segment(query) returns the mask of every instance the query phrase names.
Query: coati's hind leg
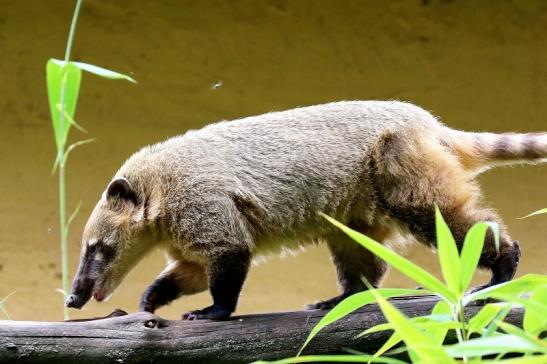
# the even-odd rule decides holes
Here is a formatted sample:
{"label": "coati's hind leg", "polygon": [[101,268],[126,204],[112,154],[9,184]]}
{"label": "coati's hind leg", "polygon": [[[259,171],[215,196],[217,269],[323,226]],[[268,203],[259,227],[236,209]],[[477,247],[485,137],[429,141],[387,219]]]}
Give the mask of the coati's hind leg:
{"label": "coati's hind leg", "polygon": [[189,295],[201,292],[207,289],[207,280],[205,268],[201,265],[183,260],[179,257],[175,260],[172,260],[164,270],[145,291],[142,296],[140,303],[140,310],[153,313],[161,307],[168,304],[177,298],[184,295]]}
{"label": "coati's hind leg", "polygon": [[[489,230],[486,235],[483,250],[479,262],[479,268],[488,269],[493,273],[491,279],[488,283],[474,289],[476,290],[485,288],[511,280],[515,275],[521,254],[518,241],[513,241],[505,230],[502,221],[494,212],[487,209],[483,209],[452,206],[454,207],[440,207],[443,216],[452,233],[460,251],[464,242],[466,234],[475,223],[483,221],[489,221],[496,222],[501,226],[500,233],[499,250],[496,249],[494,234]],[[404,213],[407,222],[411,230],[419,240],[430,246],[436,246],[434,215],[434,206],[429,207],[430,212],[411,210]],[[428,224],[426,221],[432,221]]]}
{"label": "coati's hind leg", "polygon": [[500,224],[500,248],[496,250],[493,234],[489,231],[486,236],[483,250],[478,266],[492,270],[492,279],[484,287],[504,282],[512,279],[516,271],[520,255],[519,244],[510,238],[499,216],[493,211],[481,205],[481,193],[478,186],[473,180],[473,174],[465,169],[461,161],[443,145],[438,142],[436,135],[419,135],[420,132],[409,131],[404,135],[393,133],[387,133],[381,138],[373,151],[370,166],[370,179],[374,189],[378,206],[387,214],[399,220],[420,241],[430,246],[436,246],[435,206],[439,207],[454,236],[460,250],[468,230],[476,223],[482,221],[492,221]]}
{"label": "coati's hind leg", "polygon": [[[353,294],[368,289],[363,281],[365,279],[375,287],[379,285],[387,270],[387,265],[380,259],[346,235],[342,231],[331,234],[327,238],[327,244],[331,253],[331,257],[335,266],[339,283],[342,293],[332,298],[307,305],[306,309],[328,309],[333,307],[344,299]],[[372,238],[382,241],[384,236],[377,231],[371,229],[367,229],[350,224],[352,228],[359,231]]]}

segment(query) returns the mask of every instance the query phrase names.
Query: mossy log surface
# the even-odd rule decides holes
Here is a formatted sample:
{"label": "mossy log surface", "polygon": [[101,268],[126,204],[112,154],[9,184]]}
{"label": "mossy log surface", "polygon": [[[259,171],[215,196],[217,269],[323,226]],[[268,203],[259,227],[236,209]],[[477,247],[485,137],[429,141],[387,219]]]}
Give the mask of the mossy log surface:
{"label": "mossy log surface", "polygon": [[[156,315],[142,312],[116,317],[86,321],[58,322],[0,321],[0,363],[50,363],[54,362],[71,363],[164,363],[173,362],[196,363],[248,363],[257,360],[271,360],[294,356],[313,327],[328,311],[322,310],[303,311],[237,316],[225,322],[166,320]],[[371,304],[349,315],[321,331],[306,349],[304,353],[316,354],[341,353],[348,348],[370,353],[378,349],[392,332],[382,332],[356,339],[355,336],[364,330],[385,321],[381,311],[376,304]],[[430,313],[438,298],[430,296],[423,297],[399,298],[390,300],[408,316],[426,315]],[[522,309],[513,309],[506,320],[520,326],[522,322]],[[470,316],[479,310],[481,306],[469,306],[465,311]]]}

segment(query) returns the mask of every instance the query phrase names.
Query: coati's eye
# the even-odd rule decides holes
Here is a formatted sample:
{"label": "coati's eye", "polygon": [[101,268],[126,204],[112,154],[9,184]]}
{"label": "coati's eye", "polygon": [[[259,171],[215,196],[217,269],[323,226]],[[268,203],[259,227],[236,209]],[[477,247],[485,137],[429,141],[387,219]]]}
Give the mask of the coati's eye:
{"label": "coati's eye", "polygon": [[98,239],[96,240],[92,240],[88,241],[87,246],[86,253],[87,257],[99,261],[109,262],[114,259],[115,253],[115,248],[104,243],[103,239]]}

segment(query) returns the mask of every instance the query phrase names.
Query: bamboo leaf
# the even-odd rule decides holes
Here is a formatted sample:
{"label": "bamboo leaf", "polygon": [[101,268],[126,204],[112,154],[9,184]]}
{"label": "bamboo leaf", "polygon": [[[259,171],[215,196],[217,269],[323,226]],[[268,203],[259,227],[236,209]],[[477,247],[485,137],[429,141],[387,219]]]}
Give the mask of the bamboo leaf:
{"label": "bamboo leaf", "polygon": [[448,356],[443,347],[438,345],[431,337],[422,331],[410,320],[396,308],[392,305],[383,297],[375,292],[373,288],[371,291],[374,295],[385,317],[394,327],[394,328],[404,341],[408,348],[411,348],[414,353],[422,362],[431,363],[435,363],[439,362],[446,363],[454,363],[454,361]]}
{"label": "bamboo leaf", "polygon": [[482,309],[469,320],[468,329],[468,336],[473,333],[482,333],[482,330],[495,319],[497,315],[501,310],[503,305],[495,303],[490,303],[485,305]]}
{"label": "bamboo leaf", "polygon": [[499,321],[497,324],[502,330],[511,335],[515,335],[524,340],[537,347],[535,351],[540,353],[547,354],[547,341],[542,340],[527,333],[523,330],[513,325],[503,321]]}
{"label": "bamboo leaf", "polygon": [[92,138],[81,141],[79,141],[70,145],[67,149],[62,159],[63,166],[65,164],[67,160],[69,155],[76,147],[90,143],[95,141],[97,139],[95,138]]}
{"label": "bamboo leaf", "polygon": [[[343,300],[327,313],[313,328],[297,355],[300,355],[304,349],[309,343],[323,328],[344,317],[350,313],[368,304],[375,302],[375,297],[370,290],[360,292],[352,295]],[[389,297],[406,295],[427,294],[424,290],[406,289],[392,289],[386,288],[384,289],[378,289],[378,295],[382,295],[384,297]]]}
{"label": "bamboo leaf", "polygon": [[324,218],[337,227],[358,243],[391,265],[391,266],[415,281],[422,286],[430,291],[435,293],[454,303],[457,301],[456,295],[439,280],[422,268],[406,259],[390,249],[368,237],[352,229],[347,227],[336,220],[324,214],[321,214]]}
{"label": "bamboo leaf", "polygon": [[66,228],[66,233],[68,233],[69,227],[73,221],[74,219],[77,215],[80,209],[81,205],[81,201],[80,201],[75,209],[72,213],[67,221]]}
{"label": "bamboo leaf", "polygon": [[373,356],[375,357],[379,357],[386,352],[397,345],[402,341],[402,338],[396,333],[398,332],[393,332],[389,339],[375,352]]}
{"label": "bamboo leaf", "polygon": [[529,214],[523,217],[518,218],[520,219],[524,219],[529,217],[547,213],[547,208],[544,208]]}
{"label": "bamboo leaf", "polygon": [[479,291],[470,294],[464,297],[463,304],[466,305],[473,301],[493,297],[493,295],[510,295],[514,296],[533,291],[536,288],[543,285],[547,285],[547,275],[531,274],[527,274],[514,280],[495,285]]}
{"label": "bamboo leaf", "polygon": [[461,357],[465,356],[469,357],[474,356],[480,356],[511,352],[526,353],[531,353],[540,351],[545,349],[536,345],[532,344],[527,340],[515,335],[508,334],[489,337],[483,337],[448,346],[445,346],[447,354],[453,357]]}
{"label": "bamboo leaf", "polygon": [[85,129],[74,120],[72,116],[65,111],[63,111],[60,103],[56,105],[56,106],[60,113],[62,113],[65,118],[65,120],[69,122],[71,125],[75,127],[79,130],[84,133],[87,133],[87,130]]}
{"label": "bamboo leaf", "polygon": [[[410,319],[413,323],[422,329],[427,330],[442,329],[446,328],[447,329],[461,328],[461,324],[457,322],[452,321],[451,317],[447,315],[441,314],[443,315],[434,315],[414,317]],[[374,326],[362,332],[355,337],[358,338],[373,333],[395,329],[391,323],[382,323]]]}
{"label": "bamboo leaf", "polygon": [[56,288],[55,291],[61,294],[66,299],[68,297],[68,293],[64,291],[64,290],[60,288]]}
{"label": "bamboo leaf", "polygon": [[497,359],[491,360],[481,360],[479,364],[488,364],[492,363],[501,364],[543,364],[547,363],[547,355],[535,355],[533,356],[528,356],[501,360]]}
{"label": "bamboo leaf", "polygon": [[[51,58],[47,63],[46,68],[47,87],[50,110],[57,149],[62,149],[67,139],[71,123],[63,117],[67,114],[74,118],[80,85],[81,79],[81,70],[69,62],[61,65]],[[57,105],[64,104],[65,113],[61,114]]]}
{"label": "bamboo leaf", "polygon": [[435,207],[436,229],[438,255],[443,276],[448,287],[454,295],[459,296],[463,293],[461,285],[461,262],[456,243],[438,207]]}
{"label": "bamboo leaf", "polygon": [[[133,83],[137,83],[134,79],[127,75],[103,68],[98,66],[80,62],[67,62],[77,67],[81,70],[91,73],[104,78],[115,80],[126,80]],[[68,63],[62,60],[54,59],[54,62],[59,65],[62,66]]]}
{"label": "bamboo leaf", "polygon": [[512,307],[512,304],[508,303],[504,303],[506,304],[502,305],[502,309],[497,313],[494,319],[487,327],[485,331],[482,335],[483,338],[494,336],[498,334],[499,333],[495,330],[499,329],[497,323],[503,321],[506,317],[510,311]]}
{"label": "bamboo leaf", "polygon": [[275,363],[276,364],[305,363],[318,363],[322,362],[329,363],[337,362],[348,363],[373,363],[396,364],[406,364],[405,362],[394,358],[382,357],[375,357],[371,355],[363,354],[357,355],[317,355],[294,357],[271,362],[265,361],[257,361],[251,364]]}
{"label": "bamboo leaf", "polygon": [[10,316],[5,308],[5,303],[8,299],[11,296],[16,292],[14,291],[13,291],[10,293],[1,300],[0,301],[0,309],[4,314],[8,320],[11,320]]}
{"label": "bamboo leaf", "polygon": [[533,334],[539,335],[542,331],[547,330],[547,286],[540,286],[535,289],[529,299],[529,303],[537,304],[541,309],[537,311],[533,309],[529,310],[527,306],[525,312],[523,322],[523,326],[526,332]]}
{"label": "bamboo leaf", "polygon": [[494,235],[496,247],[499,251],[499,224],[492,222],[481,222],[472,226],[472,228],[467,232],[461,254],[461,259],[462,273],[461,278],[462,292],[465,292],[469,286],[477,267],[482,252],[487,231],[489,227]]}
{"label": "bamboo leaf", "polygon": [[57,153],[56,158],[53,165],[50,176],[53,176],[55,173],[60,163],[61,157],[61,153]]}
{"label": "bamboo leaf", "polygon": [[547,318],[547,306],[544,301],[538,301],[529,299],[525,299],[519,296],[508,295],[498,294],[494,294],[492,297],[496,299],[502,300],[509,303],[513,305],[519,305],[525,307],[525,319],[527,315],[532,317],[528,319],[528,324],[537,329],[541,330],[547,328],[546,324]]}
{"label": "bamboo leaf", "polygon": [[435,341],[438,345],[442,345],[447,334],[449,329],[458,329],[462,327],[462,324],[458,322],[454,322],[450,316],[452,310],[449,304],[445,301],[440,300],[434,307],[431,313],[430,317],[437,319],[440,317],[444,317],[444,320],[439,322],[445,324],[449,324],[444,326],[436,325],[438,326],[433,325],[425,328],[428,333],[433,337]]}

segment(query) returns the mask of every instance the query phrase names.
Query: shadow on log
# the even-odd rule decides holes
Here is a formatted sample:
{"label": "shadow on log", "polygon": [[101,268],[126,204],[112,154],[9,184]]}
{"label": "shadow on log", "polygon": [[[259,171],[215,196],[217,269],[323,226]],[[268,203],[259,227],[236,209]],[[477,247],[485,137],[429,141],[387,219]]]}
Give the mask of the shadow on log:
{"label": "shadow on log", "polygon": [[[158,363],[247,363],[257,360],[271,360],[294,356],[313,327],[327,312],[323,310],[303,311],[237,316],[226,322],[165,320],[153,314],[141,312],[124,316],[87,321],[57,322],[0,321],[0,362],[21,363],[133,363],[141,362]],[[383,332],[355,339],[355,335],[385,320],[377,304],[371,304],[351,314],[321,331],[304,352],[312,354],[342,353],[345,347],[369,353],[376,351],[392,332]],[[437,301],[433,296],[391,299],[407,316],[428,315]],[[513,309],[507,317],[507,321],[520,326],[522,322],[522,309]],[[466,315],[473,315],[481,306],[471,306],[466,309]]]}

